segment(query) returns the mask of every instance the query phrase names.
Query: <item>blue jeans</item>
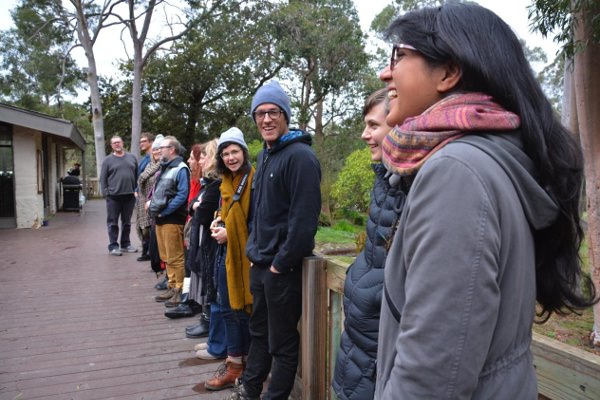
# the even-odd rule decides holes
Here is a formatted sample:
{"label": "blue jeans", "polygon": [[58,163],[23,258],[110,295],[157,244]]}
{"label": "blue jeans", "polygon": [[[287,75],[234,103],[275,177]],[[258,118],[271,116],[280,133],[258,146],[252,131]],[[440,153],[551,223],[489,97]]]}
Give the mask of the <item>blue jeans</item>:
{"label": "blue jeans", "polygon": [[210,320],[209,324],[208,349],[207,349],[210,354],[218,358],[224,358],[227,356],[226,335],[225,326],[220,305],[215,302],[210,304],[211,310]]}
{"label": "blue jeans", "polygon": [[128,195],[108,196],[106,198],[107,216],[107,222],[109,241],[108,250],[119,249],[119,216],[121,220],[121,225],[120,248],[126,248],[131,244],[130,239],[131,219],[135,205],[135,198],[133,194]]}
{"label": "blue jeans", "polygon": [[226,246],[220,246],[217,255],[216,269],[215,273],[217,284],[217,303],[220,305],[223,318],[225,322],[227,342],[227,356],[238,357],[247,355],[250,347],[250,335],[248,323],[249,319],[249,315],[243,310],[232,310],[230,304],[227,284],[226,259]]}

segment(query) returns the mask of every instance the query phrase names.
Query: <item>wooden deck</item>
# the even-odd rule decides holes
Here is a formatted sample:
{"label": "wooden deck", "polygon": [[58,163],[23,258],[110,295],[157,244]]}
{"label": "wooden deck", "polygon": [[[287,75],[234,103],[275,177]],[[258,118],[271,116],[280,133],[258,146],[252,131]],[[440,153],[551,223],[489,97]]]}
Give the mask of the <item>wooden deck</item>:
{"label": "wooden deck", "polygon": [[[194,357],[193,346],[200,341],[185,338],[184,327],[196,323],[196,318],[173,320],[164,317],[164,306],[154,301],[156,279],[148,264],[136,261],[138,254],[125,254],[121,257],[108,256],[104,203],[101,199],[87,202],[82,213],[59,213],[49,221],[48,226],[35,230],[0,230],[0,400],[35,399],[223,399],[230,391],[207,393],[202,384],[218,367],[219,363],[202,361]],[[136,233],[132,232],[132,244],[139,245]]]}

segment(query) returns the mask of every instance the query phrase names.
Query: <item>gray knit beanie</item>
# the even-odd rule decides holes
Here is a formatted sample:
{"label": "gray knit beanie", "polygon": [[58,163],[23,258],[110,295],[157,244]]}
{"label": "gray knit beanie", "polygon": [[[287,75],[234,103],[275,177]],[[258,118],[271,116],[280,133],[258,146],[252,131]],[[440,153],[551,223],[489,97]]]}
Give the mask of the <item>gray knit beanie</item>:
{"label": "gray knit beanie", "polygon": [[218,140],[218,151],[220,152],[222,149],[222,145],[229,143],[234,143],[239,145],[247,150],[249,149],[244,139],[242,131],[236,127],[233,127],[222,133]]}
{"label": "gray knit beanie", "polygon": [[158,134],[155,138],[152,145],[152,149],[155,150],[159,148],[164,138],[165,137],[161,134]]}
{"label": "gray knit beanie", "polygon": [[289,124],[291,116],[290,100],[288,96],[281,87],[277,80],[271,80],[259,88],[252,99],[251,110],[250,114],[254,119],[254,113],[257,107],[265,103],[271,103],[280,107],[285,113],[286,120]]}

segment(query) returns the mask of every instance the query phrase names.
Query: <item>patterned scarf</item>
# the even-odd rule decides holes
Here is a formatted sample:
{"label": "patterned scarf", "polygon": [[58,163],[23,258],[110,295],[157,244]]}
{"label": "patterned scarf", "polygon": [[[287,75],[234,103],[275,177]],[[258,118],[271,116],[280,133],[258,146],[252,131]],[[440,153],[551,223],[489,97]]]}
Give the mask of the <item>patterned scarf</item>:
{"label": "patterned scarf", "polygon": [[520,118],[514,113],[507,111],[498,104],[492,101],[492,97],[481,93],[454,94],[436,103],[420,115],[415,117],[407,118],[401,126],[394,127],[384,139],[382,144],[383,162],[387,169],[401,176],[413,176],[431,156],[450,142],[475,131],[497,131],[516,130],[520,125]]}

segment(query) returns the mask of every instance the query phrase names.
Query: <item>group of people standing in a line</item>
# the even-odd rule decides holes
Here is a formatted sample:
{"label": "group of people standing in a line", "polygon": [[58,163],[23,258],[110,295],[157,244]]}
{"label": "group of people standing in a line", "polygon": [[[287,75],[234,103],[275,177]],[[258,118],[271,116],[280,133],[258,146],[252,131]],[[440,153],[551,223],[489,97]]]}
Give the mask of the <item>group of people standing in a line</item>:
{"label": "group of people standing in a line", "polygon": [[[578,252],[583,235],[580,223],[581,192],[583,177],[581,147],[559,122],[530,69],[520,43],[508,25],[490,11],[473,4],[448,4],[407,13],[394,20],[386,32],[394,42],[390,64],[379,74],[386,87],[369,96],[362,111],[366,127],[362,136],[370,148],[376,176],[368,218],[366,246],[348,270],[344,291],[345,327],[335,365],[333,389],[340,399],[537,399],[537,383],[530,350],[532,323],[536,314],[547,319],[552,313],[577,310],[598,301],[592,283],[582,275]],[[183,163],[181,146],[173,136],[154,141],[152,153],[157,155],[138,175],[117,173],[120,184],[105,183],[111,255],[131,250],[127,224],[118,243],[114,215],[133,209],[135,188],[151,216],[140,232],[149,227],[148,244],[151,259],[154,226],[160,259],[168,274],[168,289],[156,299],[180,306],[186,258],[191,282],[190,296],[209,316],[187,330],[189,336],[208,334],[208,341],[196,346],[198,357],[226,360],[205,386],[212,391],[234,386],[230,399],[259,399],[269,373],[273,374],[263,399],[287,399],[292,388],[298,361],[302,258],[312,253],[320,208],[319,164],[310,148],[310,135],[288,128],[291,115],[289,98],[276,82],[262,86],[252,99],[251,114],[265,143],[255,170],[248,161],[248,149],[241,131],[234,127],[192,151],[190,169]],[[106,170],[135,167],[135,158],[123,156],[121,139],[112,139],[113,157],[107,160]],[[185,219],[191,218],[187,258],[183,255]],[[144,176],[153,163],[159,163],[149,178]]]}
{"label": "group of people standing in a line", "polygon": [[[167,307],[166,316],[173,318],[193,315],[202,310],[198,324],[186,327],[186,335],[193,338],[209,336],[207,341],[194,346],[198,358],[225,360],[213,376],[204,383],[206,389],[215,391],[233,387],[230,399],[260,399],[264,383],[271,374],[267,391],[261,398],[282,399],[288,397],[294,385],[298,363],[299,343],[298,323],[301,313],[301,267],[304,258],[312,254],[321,205],[319,162],[311,148],[311,136],[301,131],[288,129],[291,116],[290,98],[275,80],[260,87],[252,99],[251,114],[264,141],[263,151],[259,154],[256,169],[252,166],[243,133],[234,126],[213,140],[192,146],[187,165],[183,160],[184,149],[175,137],[142,133],[139,147],[148,153],[137,163],[134,156],[124,151],[121,137],[111,138],[113,152],[102,166],[101,184],[107,200],[107,218],[109,237],[109,254],[116,255],[136,251],[129,239],[132,211],[136,208],[136,227],[142,243],[142,253],[138,261],[150,261],[153,270],[159,275],[165,270],[164,290],[154,299]],[[118,216],[122,222],[119,237]]]}

